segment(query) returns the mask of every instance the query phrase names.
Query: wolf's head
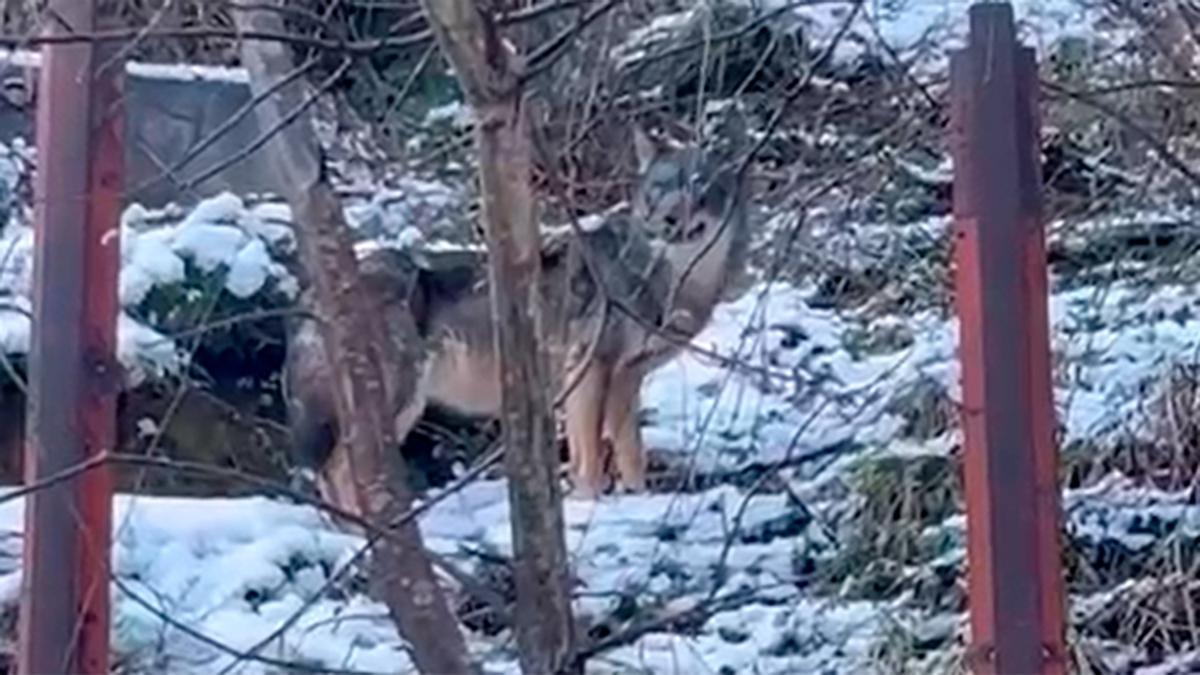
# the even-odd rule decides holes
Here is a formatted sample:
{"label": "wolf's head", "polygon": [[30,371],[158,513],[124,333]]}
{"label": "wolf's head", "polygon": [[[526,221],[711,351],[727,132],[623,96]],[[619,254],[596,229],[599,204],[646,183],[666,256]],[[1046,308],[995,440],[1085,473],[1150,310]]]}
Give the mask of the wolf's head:
{"label": "wolf's head", "polygon": [[681,144],[652,138],[639,128],[634,129],[634,143],[638,163],[639,179],[632,201],[633,215],[650,235],[673,244],[689,243],[707,240],[721,230],[740,230],[745,210],[744,181],[739,170],[738,155],[745,135],[737,133],[743,128],[740,123],[725,124],[727,134],[713,147],[703,148],[696,144]]}

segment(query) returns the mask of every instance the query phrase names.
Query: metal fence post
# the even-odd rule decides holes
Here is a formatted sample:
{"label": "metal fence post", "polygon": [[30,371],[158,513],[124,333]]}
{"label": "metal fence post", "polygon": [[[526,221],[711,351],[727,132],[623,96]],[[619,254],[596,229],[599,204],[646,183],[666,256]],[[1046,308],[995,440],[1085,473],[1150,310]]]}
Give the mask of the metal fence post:
{"label": "metal fence post", "polygon": [[[117,280],[120,248],[119,221],[123,186],[122,113],[123,63],[104,63],[103,52],[86,40],[43,46],[36,123],[38,162],[35,198],[34,316],[31,343],[25,481],[35,483],[112,449],[115,431],[115,400],[121,373],[116,357]],[[26,503],[23,579],[18,668],[19,673],[107,673],[109,669],[109,584],[112,488],[108,467],[103,465],[29,495]],[[94,0],[54,0],[48,10],[56,19],[46,23],[48,33],[91,33],[94,25]]]}
{"label": "metal fence post", "polygon": [[969,564],[969,594],[972,638],[967,660],[976,673],[1064,673],[1063,589],[1059,542],[1060,513],[1050,362],[1047,296],[1048,289],[1038,153],[1037,70],[1033,51],[1018,44],[1012,9],[1008,3],[985,3],[971,6],[969,46],[951,55],[952,131],[955,167],[954,202],[957,306],[960,320]]}

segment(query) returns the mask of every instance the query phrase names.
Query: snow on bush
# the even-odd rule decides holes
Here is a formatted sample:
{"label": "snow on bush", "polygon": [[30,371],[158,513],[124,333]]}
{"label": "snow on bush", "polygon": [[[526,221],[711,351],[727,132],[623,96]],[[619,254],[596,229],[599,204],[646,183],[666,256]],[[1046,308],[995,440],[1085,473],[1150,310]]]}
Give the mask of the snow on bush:
{"label": "snow on bush", "polygon": [[[174,205],[151,211],[135,203],[126,208],[121,219],[121,261],[119,295],[122,312],[118,322],[119,357],[133,386],[147,379],[178,373],[186,364],[186,354],[170,335],[170,317],[180,300],[201,304],[213,294],[261,305],[287,305],[295,299],[300,288],[289,267],[295,260],[295,237],[289,207],[276,201],[248,201],[228,192],[203,200],[187,211]],[[33,247],[33,229],[14,194],[18,184],[28,173],[16,151],[0,145],[0,212],[7,220],[0,234],[0,347],[10,356],[21,356],[29,350]],[[460,194],[446,185],[407,177],[393,186],[346,198],[346,217],[358,237],[373,241],[411,243],[414,223],[437,224],[460,204]]]}

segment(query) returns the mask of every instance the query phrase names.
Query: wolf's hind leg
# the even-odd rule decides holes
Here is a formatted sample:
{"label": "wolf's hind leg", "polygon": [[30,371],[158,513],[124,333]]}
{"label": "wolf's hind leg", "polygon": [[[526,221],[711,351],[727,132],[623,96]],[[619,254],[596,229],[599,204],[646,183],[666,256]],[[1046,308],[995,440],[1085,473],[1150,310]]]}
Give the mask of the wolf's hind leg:
{"label": "wolf's hind leg", "polygon": [[604,405],[604,433],[611,440],[619,484],[626,492],[644,492],[646,485],[646,459],[639,426],[640,388],[643,377],[640,369],[629,367],[619,367],[612,374],[606,394]]}

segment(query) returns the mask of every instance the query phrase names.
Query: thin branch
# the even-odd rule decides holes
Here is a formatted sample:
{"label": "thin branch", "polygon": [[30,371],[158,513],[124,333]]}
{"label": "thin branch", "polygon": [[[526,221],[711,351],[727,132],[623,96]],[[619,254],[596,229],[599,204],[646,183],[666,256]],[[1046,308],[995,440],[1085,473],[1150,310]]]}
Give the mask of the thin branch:
{"label": "thin branch", "polygon": [[573,661],[580,669],[586,661],[607,651],[623,646],[632,644],[646,635],[680,624],[697,625],[706,621],[717,613],[734,609],[756,601],[757,597],[753,593],[738,592],[710,600],[682,610],[664,612],[660,615],[636,622],[626,630],[596,641],[584,648],[577,651],[573,656]]}
{"label": "thin branch", "polygon": [[562,31],[540,47],[526,59],[528,65],[524,71],[518,75],[518,84],[523,85],[533,78],[552,67],[567,51],[566,47],[570,42],[595,21],[596,21],[625,0],[605,0],[605,2],[585,14],[572,26]]}
{"label": "thin branch", "polygon": [[192,189],[236,164],[244,160],[267,144],[276,133],[299,118],[310,108],[319,101],[321,95],[330,90],[347,71],[354,61],[346,58],[341,65],[319,85],[317,91],[308,94],[301,104],[282,116],[276,124],[263,132],[246,147],[182,183],[183,189]]}
{"label": "thin branch", "polygon": [[383,528],[379,527],[356,514],[345,513],[342,517],[364,529],[368,534],[366,541],[342,566],[330,574],[322,588],[312,595],[269,635],[251,648],[247,653],[254,654],[267,646],[297,623],[319,598],[323,596],[381,540],[391,536],[391,530],[419,517],[445,499],[460,491],[501,460],[503,456],[503,448],[497,447],[456,481],[434,496],[411,508],[394,521]]}
{"label": "thin branch", "polygon": [[[340,495],[351,509],[364,511],[368,517],[388,523],[409,512],[414,500],[401,459],[393,454],[397,442],[410,431],[425,404],[415,387],[422,357],[413,316],[403,308],[383,316],[369,309],[382,303],[380,290],[362,281],[343,213],[329,180],[326,163],[307,110],[320,96],[295,83],[276,92],[272,102],[257,110],[262,126],[279,130],[267,146],[267,156],[299,227],[295,228],[301,264],[312,274],[315,306],[330,319],[320,325],[321,346],[334,374],[330,380],[338,424],[346,442],[341,448],[354,492]],[[385,603],[402,637],[412,646],[414,666],[424,671],[467,673],[476,671],[455,615],[451,612],[415,522],[402,522],[372,558],[370,579],[374,592]],[[262,91],[294,67],[293,56],[280,44],[242,43],[240,54],[250,76],[251,90]],[[235,20],[241,31],[283,32],[281,18],[268,12],[236,12]],[[346,58],[340,70],[348,69],[352,61]]]}
{"label": "thin branch", "polygon": [[310,664],[299,661],[288,661],[241,651],[202,632],[171,616],[135,592],[118,575],[109,576],[118,589],[135,603],[153,614],[157,619],[196,640],[237,660],[236,662],[251,661],[283,669],[284,672],[296,672],[341,675],[385,675],[376,671],[364,671]]}
{"label": "thin branch", "polygon": [[1103,96],[1147,89],[1200,89],[1200,81],[1194,80],[1163,78],[1152,78],[1130,82],[1125,82],[1090,88],[1086,90],[1076,90],[1072,93],[1082,96]]}
{"label": "thin branch", "polygon": [[175,0],[165,0],[155,12],[145,26],[141,28],[135,37],[119,47],[115,52],[94,70],[93,79],[97,80],[106,75],[111,68],[118,65],[123,66],[129,54],[138,48],[149,33],[156,29],[170,10],[174,9]]}
{"label": "thin branch", "polygon": [[[429,511],[436,505],[465,488],[498,463],[502,456],[502,448],[496,448],[482,458],[475,466],[434,496],[400,515],[387,526],[381,527],[357,514],[279,482],[272,478],[253,474],[239,469],[173,459],[167,457],[111,452],[99,454],[38,481],[14,489],[0,496],[0,505],[79,477],[83,474],[102,465],[117,465],[136,466],[209,476],[235,481],[286,497],[297,503],[307,505],[361,527],[369,536],[363,547],[327,579],[326,584],[268,636],[249,650],[229,653],[238,659],[231,667],[242,661],[257,660],[255,655],[297,623],[317,599],[321,597],[380,540],[394,536],[394,530]],[[502,617],[508,614],[503,599],[499,598],[482,583],[460,570],[443,557],[430,554],[436,565],[466,588],[480,597]]]}
{"label": "thin branch", "polygon": [[385,124],[407,100],[416,82],[424,73],[437,50],[436,42],[431,42],[396,94],[394,100],[382,117]]}
{"label": "thin branch", "polygon": [[[767,124],[760,140],[754,145],[740,164],[738,171],[743,175],[748,169],[750,164],[770,139],[795,99],[808,87],[820,66],[830,58],[848,31],[862,6],[861,0],[855,0],[853,8],[825,48],[805,74],[792,88]],[[709,358],[732,369],[747,371],[790,381],[794,374],[781,369],[778,373],[767,367],[753,367],[714,351],[696,345],[689,339],[663,328],[645,317],[621,298],[608,297],[616,309],[648,331],[678,347]],[[682,277],[686,277],[697,262],[721,236],[719,232],[710,239],[706,248],[693,256]],[[585,248],[582,256],[590,272],[595,276],[598,264],[590,260]],[[577,236],[582,236],[583,229],[573,215],[570,224]],[[727,211],[718,226],[721,231],[728,227],[732,211]]]}
{"label": "thin branch", "polygon": [[28,386],[26,381],[16,369],[9,356],[5,350],[0,349],[0,367],[14,384],[23,396],[28,397]]}
{"label": "thin branch", "polygon": [[[43,45],[85,43],[191,39],[221,39],[276,42],[354,56],[370,56],[381,50],[407,48],[422,45],[432,40],[433,36],[428,28],[407,35],[355,40],[331,39],[293,33],[258,30],[245,32],[218,26],[194,26],[157,30],[147,30],[147,26],[38,36],[0,35],[0,47],[17,48],[39,47]],[[578,7],[582,2],[578,0],[557,0],[553,2],[542,3],[497,17],[498,25],[510,25],[534,20],[553,13]],[[262,3],[229,3],[239,9],[266,9]]]}
{"label": "thin branch", "polygon": [[640,69],[652,63],[676,56],[694,50],[739,38],[779,17],[800,7],[827,4],[854,4],[858,0],[796,0],[773,9],[758,16],[735,28],[708,37],[695,40],[656,52],[647,54],[629,64],[631,69]]}
{"label": "thin branch", "polygon": [[402,37],[388,37],[355,41],[329,39],[284,32],[260,31],[241,32],[227,28],[211,26],[194,26],[145,32],[141,29],[117,29],[26,37],[22,36],[0,35],[0,46],[13,48],[34,47],[55,44],[122,42],[139,38],[145,41],[191,39],[222,39],[281,43],[355,56],[367,56],[384,49],[405,48],[423,44],[432,38],[427,31]]}
{"label": "thin branch", "polygon": [[185,338],[204,334],[213,331],[247,322],[257,321],[263,319],[297,317],[320,321],[324,320],[316,314],[300,308],[284,308],[280,309],[270,309],[252,310],[221,319],[202,322],[198,325],[187,329],[180,330],[146,342],[148,346],[163,344]]}
{"label": "thin branch", "polygon": [[[803,91],[807,90],[816,74],[833,56],[837,48],[848,33],[863,6],[862,0],[855,0],[850,11],[824,49],[805,71],[801,78],[786,95],[765,126],[760,138],[743,159],[738,168],[738,180],[742,180],[747,173],[750,165],[770,140],[795,101]],[[717,233],[709,239],[704,247],[693,256],[681,274],[676,288],[679,288],[695,269],[701,259],[721,240],[723,233],[730,225],[733,209],[727,209],[717,229]],[[675,298],[671,298],[667,306],[673,304]]]}
{"label": "thin branch", "polygon": [[1078,102],[1092,108],[1117,122],[1148,145],[1151,151],[1195,186],[1200,188],[1200,176],[1182,159],[1168,148],[1166,144],[1149,131],[1139,125],[1118,109],[1085,93],[1073,91],[1051,81],[1041,80],[1042,86],[1054,93]]}
{"label": "thin branch", "polygon": [[[303,64],[297,67],[274,83],[269,89],[254,96],[211,132],[188,149],[181,158],[168,168],[162,168],[159,174],[143,181],[130,192],[137,193],[165,178],[172,178],[173,181],[182,182],[174,176],[201,153],[227,134],[243,119],[254,112],[255,108],[275,92],[311,71],[319,62],[315,59],[309,59]],[[222,165],[221,170],[229,167]]]}
{"label": "thin branch", "polygon": [[33,482],[15,488],[0,496],[0,505],[12,501],[24,498],[30,495],[73,479],[97,467],[112,462],[110,453],[100,453],[84,461]]}

